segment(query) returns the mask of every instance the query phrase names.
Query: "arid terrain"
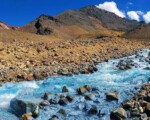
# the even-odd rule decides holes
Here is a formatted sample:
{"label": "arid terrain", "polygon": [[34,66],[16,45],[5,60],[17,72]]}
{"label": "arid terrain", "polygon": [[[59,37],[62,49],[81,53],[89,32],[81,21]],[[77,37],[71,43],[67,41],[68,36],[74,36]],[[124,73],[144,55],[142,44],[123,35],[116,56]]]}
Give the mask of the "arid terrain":
{"label": "arid terrain", "polygon": [[[126,39],[122,37],[125,33],[125,36],[129,36],[133,33],[128,32],[129,30],[136,31],[136,27],[142,24],[135,21],[131,21],[126,19],[121,18],[112,13],[107,12],[99,9],[93,6],[90,6],[79,9],[81,10],[72,10],[66,11],[54,17],[42,15],[35,20],[28,24],[24,26],[20,27],[12,27],[5,24],[1,22],[0,27],[0,82],[11,82],[27,80],[40,80],[52,75],[71,75],[81,73],[90,73],[96,71],[95,65],[96,63],[109,60],[109,59],[118,58],[134,54],[137,50],[145,48],[149,48],[150,42],[148,39],[144,40],[139,40],[135,38],[134,40],[129,37]],[[105,19],[109,17],[113,19]]]}
{"label": "arid terrain", "polygon": [[144,48],[149,48],[150,44],[148,41],[136,40],[131,40],[118,37],[105,37],[94,39],[85,38],[83,39],[59,39],[52,36],[51,37],[47,36],[36,35],[34,34],[8,30],[3,30],[5,31],[0,31],[0,59],[0,64],[1,68],[0,71],[1,75],[0,78],[1,82],[11,82],[27,80],[40,80],[52,75],[71,75],[81,73],[87,73],[94,72],[96,63],[109,60],[109,59],[118,58],[134,54],[138,50]]}

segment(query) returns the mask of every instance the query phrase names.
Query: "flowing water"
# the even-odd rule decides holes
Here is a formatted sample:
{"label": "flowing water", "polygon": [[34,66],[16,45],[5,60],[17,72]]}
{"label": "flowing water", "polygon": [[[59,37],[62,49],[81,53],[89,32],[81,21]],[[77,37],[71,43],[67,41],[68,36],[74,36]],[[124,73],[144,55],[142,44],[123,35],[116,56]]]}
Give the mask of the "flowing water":
{"label": "flowing water", "polygon": [[[128,70],[120,70],[115,67],[121,59],[109,60],[111,61],[101,63],[97,65],[98,71],[92,74],[85,75],[81,74],[68,77],[60,76],[54,77],[50,77],[44,81],[38,81],[14,83],[9,83],[3,84],[0,88],[0,120],[19,120],[15,115],[11,113],[10,108],[10,101],[14,98],[31,99],[29,100],[33,101],[40,98],[45,92],[49,91],[54,95],[50,96],[58,98],[61,93],[63,86],[68,86],[69,90],[68,94],[76,96],[74,102],[70,103],[65,106],[55,105],[51,105],[46,107],[41,111],[40,116],[35,120],[48,120],[53,115],[57,114],[57,112],[61,107],[67,111],[67,120],[108,120],[108,118],[110,111],[119,106],[122,102],[131,98],[137,93],[140,88],[142,84],[146,82],[150,76],[150,70],[146,70],[143,68],[150,67],[150,63],[146,62],[146,58],[150,50],[142,50],[135,55],[128,57],[122,59],[122,60],[127,59],[131,59],[135,62],[135,66]],[[85,97],[81,95],[77,95],[76,89],[86,84],[98,89],[98,91],[91,92],[97,97],[92,101],[88,101],[83,98]],[[81,109],[86,105],[87,110],[91,108],[91,106],[96,105],[101,112],[106,114],[106,116],[101,117],[97,115],[87,115],[89,114]],[[119,101],[106,101],[106,97],[105,93],[114,91],[118,91],[119,95]],[[59,119],[64,119],[61,115]]]}

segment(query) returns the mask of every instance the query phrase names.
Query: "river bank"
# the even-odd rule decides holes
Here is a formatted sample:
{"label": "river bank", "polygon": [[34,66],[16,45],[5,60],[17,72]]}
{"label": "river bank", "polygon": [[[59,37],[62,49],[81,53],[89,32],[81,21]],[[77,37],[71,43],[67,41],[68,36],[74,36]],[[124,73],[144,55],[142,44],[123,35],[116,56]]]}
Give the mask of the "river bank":
{"label": "river bank", "polygon": [[1,83],[10,82],[15,82],[35,80],[42,80],[49,76],[53,76],[62,75],[68,76],[81,73],[84,74],[92,73],[97,70],[95,66],[98,63],[112,59],[125,57],[126,56],[133,55],[138,50],[144,48],[150,48],[150,43],[147,41],[129,40],[117,37],[105,37],[98,39],[90,39],[84,40],[80,39],[74,40],[62,40],[40,41],[31,41],[27,39],[22,41],[18,40],[13,40],[1,41],[0,44],[0,81]]}
{"label": "river bank", "polygon": [[[111,111],[112,111],[118,107],[127,100],[131,99],[138,94],[143,83],[147,82],[148,78],[149,78],[150,72],[148,69],[150,66],[147,55],[149,54],[149,50],[143,50],[134,55],[130,57],[112,60],[98,64],[97,66],[97,71],[92,74],[82,74],[71,76],[64,76],[50,77],[44,81],[34,81],[14,83],[9,83],[3,84],[0,88],[0,95],[1,93],[0,100],[1,101],[0,108],[1,108],[0,115],[1,118],[9,120],[9,119],[18,120],[15,115],[19,116],[19,119],[22,115],[22,120],[30,119],[43,120],[48,120],[59,119],[59,120],[67,118],[69,120],[76,119],[85,120],[85,119],[89,120],[93,119],[94,120],[100,119],[105,120],[109,120]],[[14,112],[11,114],[13,112],[9,112],[10,110]]]}

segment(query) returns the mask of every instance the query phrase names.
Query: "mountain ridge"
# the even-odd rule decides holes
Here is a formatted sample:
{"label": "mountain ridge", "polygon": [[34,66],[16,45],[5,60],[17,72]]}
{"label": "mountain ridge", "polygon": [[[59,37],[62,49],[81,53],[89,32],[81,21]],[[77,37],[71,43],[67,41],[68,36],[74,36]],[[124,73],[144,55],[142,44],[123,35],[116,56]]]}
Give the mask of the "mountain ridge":
{"label": "mountain ridge", "polygon": [[[98,34],[98,36],[102,35],[102,36],[106,36],[108,35],[103,35],[104,33],[110,35],[112,31],[126,32],[136,28],[137,26],[141,25],[141,23],[134,21],[129,20],[125,18],[121,18],[113,13],[100,9],[95,6],[85,6],[87,7],[83,7],[78,10],[67,10],[55,16],[51,16],[43,14],[42,14],[38,17],[32,21],[25,25],[18,28],[17,30],[24,32],[27,32],[35,34],[44,35],[54,35],[59,37],[71,39],[72,38],[77,38],[80,36],[93,36],[96,38]],[[3,27],[3,29],[7,29],[7,27]]]}

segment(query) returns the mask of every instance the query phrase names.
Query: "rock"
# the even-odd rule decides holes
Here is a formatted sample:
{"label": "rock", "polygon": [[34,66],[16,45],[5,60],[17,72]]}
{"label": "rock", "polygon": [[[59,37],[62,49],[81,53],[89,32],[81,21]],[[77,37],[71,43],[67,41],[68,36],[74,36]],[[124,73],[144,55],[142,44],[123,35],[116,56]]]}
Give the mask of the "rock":
{"label": "rock", "polygon": [[27,114],[23,114],[19,120],[30,120],[31,117],[32,119],[32,113],[25,113]]}
{"label": "rock", "polygon": [[141,90],[138,95],[138,96],[143,97],[145,97],[147,93],[146,90]]}
{"label": "rock", "polygon": [[40,114],[40,110],[39,106],[36,106],[34,110],[32,112],[32,116],[33,118],[37,118]]}
{"label": "rock", "polygon": [[134,102],[136,101],[128,101],[124,103],[123,104],[123,108],[128,109],[135,107],[134,106]]}
{"label": "rock", "polygon": [[49,97],[51,93],[49,92],[45,92],[44,96],[43,97],[44,100],[48,100]]}
{"label": "rock", "polygon": [[150,67],[145,67],[144,70],[150,70]]}
{"label": "rock", "polygon": [[59,120],[59,117],[55,115],[54,115],[48,120]]}
{"label": "rock", "polygon": [[140,100],[140,104],[144,109],[148,103],[147,101],[142,100],[141,102]]}
{"label": "rock", "polygon": [[131,116],[133,117],[140,116],[140,112],[138,108],[136,107],[134,108],[132,108],[131,111]]}
{"label": "rock", "polygon": [[67,105],[68,101],[66,98],[60,98],[59,102],[57,102],[61,105]]}
{"label": "rock", "polygon": [[41,107],[50,105],[48,101],[43,101],[39,104]]}
{"label": "rock", "polygon": [[149,117],[150,115],[150,104],[149,102],[146,106],[145,111]]}
{"label": "rock", "polygon": [[97,108],[98,107],[94,106],[88,111],[89,114],[96,115],[98,112]]}
{"label": "rock", "polygon": [[150,102],[150,91],[147,95],[146,101],[149,102]]}
{"label": "rock", "polygon": [[65,86],[62,88],[62,92],[69,92],[68,88]]}
{"label": "rock", "polygon": [[62,94],[61,93],[60,98],[66,98],[66,94]]}
{"label": "rock", "polygon": [[61,109],[57,112],[63,115],[65,118],[67,115],[67,114],[65,110],[63,109]]}
{"label": "rock", "polygon": [[66,97],[69,102],[72,102],[74,100],[74,96],[68,95]]}
{"label": "rock", "polygon": [[115,92],[112,92],[106,93],[106,99],[109,100],[118,100],[119,98],[118,99],[118,94],[115,90]]}
{"label": "rock", "polygon": [[81,87],[77,89],[78,94],[83,94],[87,92],[87,89],[85,87]]}
{"label": "rock", "polygon": [[145,114],[141,114],[140,119],[141,120],[148,120],[148,118],[147,114],[143,113]]}
{"label": "rock", "polygon": [[122,120],[127,118],[127,114],[125,110],[123,108],[119,108],[111,112],[111,119],[116,120]]}
{"label": "rock", "polygon": [[84,88],[88,90],[86,91],[91,91],[93,89],[88,85],[84,85]]}
{"label": "rock", "polygon": [[12,101],[11,99],[10,106],[12,110],[16,115],[20,117],[21,116],[24,114],[28,113],[32,113],[42,100],[40,99],[34,98],[30,99],[26,99],[14,98]]}
{"label": "rock", "polygon": [[63,75],[68,75],[68,70],[65,68],[61,69],[58,71],[58,74]]}
{"label": "rock", "polygon": [[94,88],[93,86],[92,91],[98,91],[99,89],[95,87]]}
{"label": "rock", "polygon": [[52,99],[54,98],[50,99],[50,103],[53,104],[58,104],[58,103],[57,99]]}
{"label": "rock", "polygon": [[92,100],[96,97],[92,94],[87,94],[85,97],[85,99],[90,100]]}
{"label": "rock", "polygon": [[117,69],[124,70],[131,69],[132,67],[133,65],[134,67],[134,62],[131,60],[127,60],[129,59],[125,60],[120,60],[117,66],[119,68]]}
{"label": "rock", "polygon": [[78,94],[83,94],[87,92],[87,91],[91,91],[92,89],[89,85],[85,85],[77,89]]}

